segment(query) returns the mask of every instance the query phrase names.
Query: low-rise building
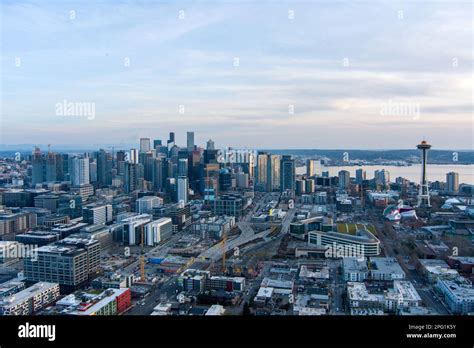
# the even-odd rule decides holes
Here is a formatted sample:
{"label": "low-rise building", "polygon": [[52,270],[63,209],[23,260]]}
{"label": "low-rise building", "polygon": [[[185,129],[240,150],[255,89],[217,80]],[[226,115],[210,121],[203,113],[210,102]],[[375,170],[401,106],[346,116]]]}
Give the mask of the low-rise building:
{"label": "low-rise building", "polygon": [[225,309],[222,305],[214,304],[216,305],[212,305],[207,311],[205,315],[208,316],[220,316],[225,314]]}
{"label": "low-rise building", "polygon": [[343,259],[343,264],[344,280],[354,282],[361,282],[369,278],[369,271],[366,258],[361,259],[354,257],[347,257]]}
{"label": "low-rise building", "polygon": [[77,315],[83,316],[92,315],[116,315],[121,313],[128,309],[131,305],[131,290],[128,288],[121,288],[119,289],[108,289],[101,291],[92,290],[88,291],[79,291],[69,295],[58,301],[53,309],[51,309],[50,313],[58,314]]}
{"label": "low-rise building", "polygon": [[421,273],[425,276],[425,278],[428,282],[433,284],[437,282],[438,279],[454,279],[458,277],[459,273],[455,270],[450,268],[446,261],[439,259],[419,259]]}
{"label": "low-rise building", "polygon": [[154,246],[168,239],[172,236],[173,231],[171,218],[164,218],[166,217],[150,222],[145,225],[145,244],[149,246]]}
{"label": "low-rise building", "polygon": [[25,289],[25,283],[23,278],[15,278],[1,284],[0,285],[0,298],[3,298],[12,295]]}
{"label": "low-rise building", "polygon": [[371,257],[369,261],[371,265],[370,270],[370,276],[372,280],[390,281],[395,280],[405,279],[405,273],[396,259],[392,257]]}
{"label": "low-rise building", "polygon": [[408,281],[398,280],[393,280],[393,287],[380,293],[371,293],[363,282],[347,282],[347,290],[351,314],[353,309],[366,311],[367,310],[383,311],[392,313],[396,313],[408,308],[421,306],[422,301],[421,298],[412,284]]}
{"label": "low-rise building", "polygon": [[452,312],[456,314],[466,314],[474,312],[474,289],[472,283],[467,279],[460,276],[455,279],[451,280],[443,279],[438,279],[436,287],[442,293],[447,304]]}
{"label": "low-rise building", "polygon": [[192,229],[194,232],[201,233],[203,238],[221,239],[224,234],[229,232],[235,225],[235,217],[231,216],[226,216],[214,217],[216,216],[205,219],[201,219],[192,225]]}
{"label": "low-rise building", "polygon": [[6,297],[2,298],[0,301],[0,315],[30,315],[56,300],[60,296],[59,287],[59,283],[39,282],[30,287]]}

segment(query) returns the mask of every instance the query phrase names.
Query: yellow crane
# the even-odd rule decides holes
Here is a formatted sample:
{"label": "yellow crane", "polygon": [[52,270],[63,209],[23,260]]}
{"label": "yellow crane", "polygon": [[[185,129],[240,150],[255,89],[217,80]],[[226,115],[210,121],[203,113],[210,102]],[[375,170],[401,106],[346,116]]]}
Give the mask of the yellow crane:
{"label": "yellow crane", "polygon": [[224,231],[222,243],[223,252],[222,261],[222,272],[225,273],[226,273],[226,247],[227,233],[228,232]]}
{"label": "yellow crane", "polygon": [[144,228],[142,224],[141,227],[141,246],[140,265],[140,272],[141,282],[145,282],[145,257],[143,247],[144,249]]}

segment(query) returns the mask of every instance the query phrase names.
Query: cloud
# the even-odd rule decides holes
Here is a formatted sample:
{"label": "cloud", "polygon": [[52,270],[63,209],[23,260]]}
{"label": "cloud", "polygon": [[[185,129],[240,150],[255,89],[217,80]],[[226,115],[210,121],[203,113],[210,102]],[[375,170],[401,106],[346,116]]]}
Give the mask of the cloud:
{"label": "cloud", "polygon": [[[215,138],[224,146],[256,146],[264,141],[266,147],[309,147],[315,137],[321,140],[324,147],[333,148],[343,143],[344,147],[365,148],[378,144],[378,148],[400,147],[401,138],[426,136],[441,146],[467,148],[472,145],[472,87],[470,46],[472,31],[469,4],[461,3],[457,6],[436,2],[395,5],[390,3],[350,2],[341,7],[327,2],[277,3],[223,3],[206,2],[179,4],[120,2],[93,6],[82,2],[62,4],[55,2],[5,3],[3,29],[6,34],[2,56],[2,141],[6,143],[47,142],[51,139],[58,143],[97,142],[135,142],[139,136],[161,137],[171,130],[183,132],[190,129],[202,134],[202,139]],[[80,118],[58,118],[54,113],[54,104],[64,100],[96,103],[96,119],[88,122]],[[380,106],[389,102],[419,105],[420,117],[382,117]],[[443,127],[457,133],[457,137],[447,136],[439,130]],[[14,57],[22,57],[21,68],[14,65]],[[295,18],[289,21],[288,9],[294,10]],[[75,11],[75,20],[69,20],[70,9]],[[185,105],[185,114],[179,114],[179,105]],[[403,19],[398,18],[400,8],[403,12]],[[184,11],[184,19],[179,18],[180,10]],[[130,65],[123,65],[127,57]]]}

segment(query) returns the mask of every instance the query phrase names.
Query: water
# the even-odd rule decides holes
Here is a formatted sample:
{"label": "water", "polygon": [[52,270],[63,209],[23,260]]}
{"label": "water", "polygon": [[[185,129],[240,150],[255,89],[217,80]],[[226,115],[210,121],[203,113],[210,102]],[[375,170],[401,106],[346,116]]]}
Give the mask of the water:
{"label": "water", "polygon": [[[372,179],[376,170],[384,169],[390,171],[390,181],[394,182],[397,177],[401,176],[413,182],[419,182],[421,177],[421,164],[415,164],[411,166],[372,165],[362,166],[340,166],[322,167],[322,171],[329,171],[329,176],[337,176],[340,170],[346,170],[351,173],[351,177],[355,177],[355,171],[361,168],[366,171],[367,179]],[[459,183],[474,184],[474,165],[427,165],[427,173],[428,181],[439,181],[446,182],[446,174],[449,172],[455,172],[459,174]],[[306,166],[296,168],[296,174],[302,174],[306,173]]]}

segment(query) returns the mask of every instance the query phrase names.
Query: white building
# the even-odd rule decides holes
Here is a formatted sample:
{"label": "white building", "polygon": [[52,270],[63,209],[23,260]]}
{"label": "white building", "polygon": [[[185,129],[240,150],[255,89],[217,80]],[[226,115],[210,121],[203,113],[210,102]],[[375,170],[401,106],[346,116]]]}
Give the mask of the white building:
{"label": "white building", "polygon": [[469,280],[461,276],[453,280],[442,279],[438,279],[437,286],[436,284],[437,289],[443,293],[446,302],[450,308],[453,313],[458,314],[466,314],[474,312],[474,289],[472,284]]}
{"label": "white building", "polygon": [[152,213],[152,209],[155,208],[160,207],[163,203],[163,199],[159,197],[155,196],[145,196],[136,200],[136,212],[140,214],[148,214]]}
{"label": "white building", "polygon": [[111,204],[94,204],[96,203],[84,206],[82,211],[83,215],[83,222],[90,224],[106,224],[113,221],[113,209]]}
{"label": "white building", "polygon": [[153,246],[158,244],[163,241],[171,237],[172,233],[172,222],[171,218],[161,218],[151,222],[145,225],[145,244],[149,246]]}
{"label": "white building", "polygon": [[405,274],[397,260],[393,257],[371,257],[370,260],[371,265],[370,274],[371,279],[374,280],[388,281],[405,279]]}
{"label": "white building", "polygon": [[343,257],[343,262],[344,280],[354,282],[361,282],[368,279],[369,273],[366,257],[361,259],[354,257]]}
{"label": "white building", "polygon": [[177,178],[177,198],[178,202],[182,202],[187,203],[188,201],[188,178],[184,176],[182,176]]}
{"label": "white building", "polygon": [[222,305],[214,304],[216,305],[212,305],[207,311],[205,315],[208,316],[217,316],[224,315],[225,311],[224,307]]}
{"label": "white building", "polygon": [[249,176],[248,174],[243,172],[240,172],[235,174],[236,182],[236,186],[239,188],[248,188],[249,186]]}
{"label": "white building", "polygon": [[88,184],[90,183],[89,162],[89,158],[84,158],[74,157],[70,159],[69,167],[70,171],[70,175],[72,186],[78,186]]}
{"label": "white building", "polygon": [[145,226],[148,223],[152,221],[152,216],[148,214],[142,214],[140,215],[132,216],[121,220],[120,222],[124,224],[123,229],[122,242],[126,245],[137,245],[141,243],[141,228]]}
{"label": "white building", "polygon": [[222,216],[220,217],[211,217],[207,219],[202,219],[196,222],[192,226],[192,230],[195,232],[201,233],[203,238],[209,238],[220,239],[224,233],[228,233],[235,225],[235,217],[231,216]]}
{"label": "white building", "polygon": [[408,309],[412,307],[417,307],[421,306],[422,300],[410,281],[394,280],[393,287],[381,293],[370,293],[366,287],[365,283],[359,282],[347,282],[347,291],[351,313],[357,314],[358,310],[362,309],[363,314],[368,311],[376,311],[397,312]]}

